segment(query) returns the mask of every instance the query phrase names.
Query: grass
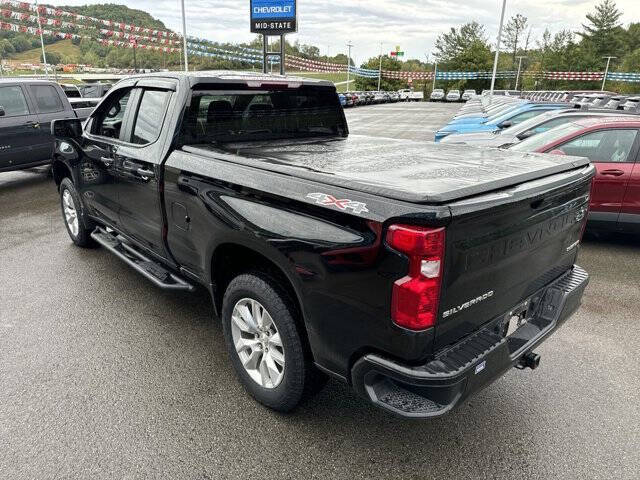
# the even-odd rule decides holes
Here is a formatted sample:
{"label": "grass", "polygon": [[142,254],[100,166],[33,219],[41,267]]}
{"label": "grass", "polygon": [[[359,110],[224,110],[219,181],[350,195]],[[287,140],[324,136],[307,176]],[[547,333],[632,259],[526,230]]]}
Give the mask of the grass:
{"label": "grass", "polygon": [[[64,39],[49,45],[45,45],[46,52],[55,52],[68,58],[74,63],[80,56],[80,48],[72,43],[71,39]],[[15,54],[10,58],[13,60],[25,62],[36,63],[40,62],[41,54],[41,47],[36,48]]]}

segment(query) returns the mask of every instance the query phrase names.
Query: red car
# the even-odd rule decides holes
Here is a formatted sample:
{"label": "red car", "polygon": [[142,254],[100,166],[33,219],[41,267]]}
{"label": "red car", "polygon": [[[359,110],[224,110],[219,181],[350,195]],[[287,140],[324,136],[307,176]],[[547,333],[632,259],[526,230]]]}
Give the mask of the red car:
{"label": "red car", "polygon": [[564,124],[529,138],[511,147],[512,150],[571,155],[587,157],[593,162],[597,170],[593,186],[589,217],[589,226],[594,229],[611,230],[640,233],[640,117],[622,116],[614,117],[587,118]]}

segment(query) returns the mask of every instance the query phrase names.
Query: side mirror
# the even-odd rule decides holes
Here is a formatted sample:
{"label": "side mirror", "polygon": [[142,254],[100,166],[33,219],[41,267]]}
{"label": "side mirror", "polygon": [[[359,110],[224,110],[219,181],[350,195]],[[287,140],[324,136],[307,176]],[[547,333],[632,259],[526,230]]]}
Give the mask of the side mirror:
{"label": "side mirror", "polygon": [[535,130],[528,130],[518,135],[517,138],[520,140],[524,140],[536,134]]}
{"label": "side mirror", "polygon": [[559,149],[555,149],[553,150],[547,153],[549,153],[555,155],[566,155],[566,154],[563,150]]}
{"label": "side mirror", "polygon": [[4,107],[0,106],[0,117],[4,116],[6,115],[6,111],[5,113]]}
{"label": "side mirror", "polygon": [[66,138],[77,139],[82,136],[82,120],[76,118],[72,119],[62,119],[54,120],[51,125],[51,134],[56,138]]}
{"label": "side mirror", "polygon": [[501,122],[498,126],[498,128],[503,129],[505,129],[510,127],[514,124],[510,121],[503,121],[505,122]]}

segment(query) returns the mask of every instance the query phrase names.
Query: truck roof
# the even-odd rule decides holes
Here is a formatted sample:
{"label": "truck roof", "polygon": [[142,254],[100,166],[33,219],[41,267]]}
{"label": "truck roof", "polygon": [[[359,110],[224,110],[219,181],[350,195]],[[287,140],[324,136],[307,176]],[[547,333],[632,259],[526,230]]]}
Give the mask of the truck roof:
{"label": "truck roof", "polygon": [[257,85],[265,83],[290,83],[306,85],[324,86],[333,87],[333,83],[327,80],[287,75],[265,74],[257,72],[236,71],[224,70],[212,70],[210,71],[178,72],[179,71],[163,72],[159,72],[135,75],[126,78],[131,79],[165,78],[182,79],[188,79],[191,86],[203,83],[256,83]]}

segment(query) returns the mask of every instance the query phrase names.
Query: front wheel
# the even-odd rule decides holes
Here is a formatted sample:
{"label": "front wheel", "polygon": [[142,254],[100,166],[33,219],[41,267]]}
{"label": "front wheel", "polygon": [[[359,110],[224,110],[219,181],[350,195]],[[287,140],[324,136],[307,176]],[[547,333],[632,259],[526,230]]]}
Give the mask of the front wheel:
{"label": "front wheel", "polygon": [[240,381],[244,387],[259,403],[278,411],[287,412],[296,407],[304,396],[323,384],[324,375],[316,370],[302,340],[302,334],[294,318],[296,311],[293,302],[273,279],[260,273],[240,274],[230,282],[224,296],[222,314],[224,337],[233,366]]}
{"label": "front wheel", "polygon": [[90,236],[91,232],[91,228],[86,225],[83,213],[81,199],[72,181],[68,178],[64,178],[61,183],[59,188],[62,213],[63,219],[68,233],[72,241],[79,247],[90,247],[94,244]]}

